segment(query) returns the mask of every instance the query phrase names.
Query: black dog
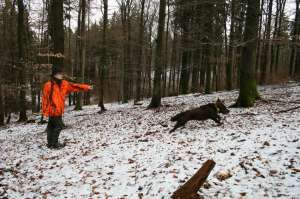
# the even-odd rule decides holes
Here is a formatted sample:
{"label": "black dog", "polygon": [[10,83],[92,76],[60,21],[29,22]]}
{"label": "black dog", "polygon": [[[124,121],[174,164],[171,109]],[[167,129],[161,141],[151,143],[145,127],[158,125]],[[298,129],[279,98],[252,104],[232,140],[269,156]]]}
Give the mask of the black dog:
{"label": "black dog", "polygon": [[169,133],[173,132],[178,128],[184,126],[188,121],[193,120],[203,121],[204,120],[211,119],[215,121],[216,123],[220,124],[221,122],[221,118],[218,113],[227,114],[229,113],[229,111],[221,100],[218,99],[216,103],[212,103],[205,105],[201,106],[198,108],[190,110],[180,113],[170,119],[174,122],[176,121],[177,122],[175,126]]}

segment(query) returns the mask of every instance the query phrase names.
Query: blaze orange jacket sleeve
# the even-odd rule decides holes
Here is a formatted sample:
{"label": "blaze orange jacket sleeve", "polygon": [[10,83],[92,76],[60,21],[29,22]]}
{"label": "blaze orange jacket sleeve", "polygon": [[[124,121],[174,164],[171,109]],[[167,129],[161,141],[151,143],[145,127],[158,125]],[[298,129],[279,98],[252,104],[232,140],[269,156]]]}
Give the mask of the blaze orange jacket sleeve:
{"label": "blaze orange jacket sleeve", "polygon": [[86,84],[77,84],[68,82],[67,92],[69,93],[71,92],[75,92],[84,91],[86,92],[90,90],[90,88],[89,90],[90,86]]}
{"label": "blaze orange jacket sleeve", "polygon": [[48,112],[50,103],[49,99],[50,95],[50,88],[51,90],[50,86],[51,87],[50,83],[46,83],[44,86],[42,96],[42,113],[44,116],[48,116],[49,114]]}

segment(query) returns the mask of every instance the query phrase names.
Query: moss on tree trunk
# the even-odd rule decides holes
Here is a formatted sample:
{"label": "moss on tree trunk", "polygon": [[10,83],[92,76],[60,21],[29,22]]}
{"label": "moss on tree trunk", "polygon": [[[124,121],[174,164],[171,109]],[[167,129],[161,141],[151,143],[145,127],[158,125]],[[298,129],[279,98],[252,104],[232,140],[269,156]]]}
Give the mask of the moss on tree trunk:
{"label": "moss on tree trunk", "polygon": [[242,55],[240,70],[240,90],[238,99],[235,106],[244,107],[249,107],[253,106],[255,101],[260,98],[257,89],[255,70],[256,56],[256,51],[258,35],[259,18],[260,6],[260,0],[248,0],[247,14],[246,21],[244,39],[245,44],[243,48]]}

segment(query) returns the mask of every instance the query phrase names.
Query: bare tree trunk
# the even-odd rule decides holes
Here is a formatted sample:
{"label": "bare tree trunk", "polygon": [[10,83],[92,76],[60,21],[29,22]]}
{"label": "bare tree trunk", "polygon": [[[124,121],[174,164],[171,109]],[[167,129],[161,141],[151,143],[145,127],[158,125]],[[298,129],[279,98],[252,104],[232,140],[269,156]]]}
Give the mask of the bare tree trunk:
{"label": "bare tree trunk", "polygon": [[292,54],[290,62],[290,67],[289,71],[290,75],[291,76],[297,80],[300,80],[300,48],[295,44],[299,43],[300,37],[299,39],[300,29],[300,0],[296,0],[296,10],[294,23],[293,32],[292,37],[293,35],[293,45]]}
{"label": "bare tree trunk", "polygon": [[19,0],[17,1],[18,7],[18,53],[19,63],[18,65],[20,69],[19,75],[20,89],[20,109],[19,120],[20,122],[27,121],[26,108],[26,91],[25,62],[25,56],[24,37],[25,28],[24,25],[24,5],[23,0]]}
{"label": "bare tree trunk", "polygon": [[163,35],[163,34],[165,27],[165,22],[166,4],[166,0],[160,0],[159,16],[159,20],[157,36],[157,41],[155,55],[155,68],[154,85],[152,98],[150,103],[149,108],[156,108],[160,106],[161,104],[161,88],[162,62],[162,58],[161,60],[162,55]]}
{"label": "bare tree trunk", "polygon": [[[265,43],[262,42],[262,32],[263,20],[263,16],[261,13],[259,20],[258,37],[257,47],[256,54],[256,58],[255,71],[255,75],[258,80],[259,78],[259,72],[261,64],[261,56],[263,48],[263,47]],[[265,0],[261,0],[261,6],[260,11],[262,14],[262,12],[264,8]]]}
{"label": "bare tree trunk", "polygon": [[136,90],[135,103],[140,101],[141,99],[141,88],[142,68],[143,58],[144,32],[144,20],[145,0],[140,0],[141,8],[140,18],[139,27],[138,46],[138,63],[136,69],[137,80],[136,83]]}
{"label": "bare tree trunk", "polygon": [[101,109],[101,112],[106,111],[106,109],[104,106],[104,81],[107,65],[107,35],[108,15],[108,0],[103,0],[104,11],[103,14],[103,27],[102,46],[101,65],[100,64],[99,75],[100,78],[99,83],[99,101],[98,105]]}
{"label": "bare tree trunk", "polygon": [[226,89],[228,90],[232,90],[233,88],[232,80],[233,76],[233,66],[235,62],[235,46],[234,48],[235,42],[235,31],[236,25],[235,21],[236,15],[236,0],[232,0],[231,3],[231,22],[230,29],[229,54],[228,61],[226,69]]}
{"label": "bare tree trunk", "polygon": [[211,87],[212,65],[214,61],[211,44],[214,38],[213,37],[213,28],[214,20],[213,16],[214,10],[214,3],[212,2],[208,2],[206,3],[205,4],[205,8],[204,8],[206,11],[207,20],[204,26],[206,35],[206,38],[204,39],[204,43],[206,43],[204,49],[204,57],[206,61],[205,62],[206,69],[205,74],[206,75],[205,78],[206,79],[205,84],[205,93],[207,94],[211,93]]}
{"label": "bare tree trunk", "polygon": [[172,95],[175,95],[177,90],[176,87],[176,67],[179,61],[178,58],[178,34],[176,29],[177,23],[175,18],[174,21],[174,31],[173,29],[174,35],[172,47],[172,56],[171,60],[172,74],[172,87],[171,91]]}
{"label": "bare tree trunk", "polygon": [[3,120],[5,120],[4,105],[4,100],[3,100],[4,98],[3,96],[4,92],[3,94],[2,83],[0,86],[0,126],[1,126],[5,125],[5,121]]}
{"label": "bare tree trunk", "polygon": [[162,96],[166,96],[167,90],[166,92],[167,84],[167,76],[168,72],[169,58],[169,51],[168,46],[169,36],[169,32],[170,14],[170,0],[167,0],[167,9],[168,7],[167,16],[167,24],[165,38],[164,58],[164,65],[163,82],[163,87]]}
{"label": "bare tree trunk", "polygon": [[190,29],[191,23],[190,25],[191,14],[190,16],[191,8],[187,5],[189,5],[189,2],[185,1],[179,1],[177,8],[178,10],[179,20],[178,22],[180,26],[182,33],[182,41],[181,46],[182,50],[182,54],[180,78],[180,84],[179,82],[180,90],[180,94],[187,94],[189,90],[190,72],[191,72],[189,63],[190,53]]}
{"label": "bare tree trunk", "polygon": [[[73,79],[74,75],[74,67],[72,61],[72,56],[71,39],[72,34],[71,23],[71,0],[68,0],[68,18],[69,16],[68,21],[68,53],[69,51],[68,59],[69,57],[68,61],[70,62],[68,62],[70,67],[71,67],[71,76]],[[69,95],[69,106],[71,106],[72,105],[73,95],[71,92]]]}
{"label": "bare tree trunk", "polygon": [[63,68],[64,66],[64,19],[63,4],[63,0],[52,0],[50,1],[50,5],[49,22],[50,22],[49,27],[50,31],[50,35],[52,38],[53,46],[53,50],[54,54],[51,58],[51,62],[55,67],[59,68]]}
{"label": "bare tree trunk", "polygon": [[[85,61],[86,55],[86,19],[86,0],[81,0],[81,14],[80,33],[80,42],[79,53],[80,61],[79,72],[80,82],[84,82],[85,72],[85,65],[86,59]],[[81,92],[77,94],[77,98],[75,108],[75,110],[82,110],[83,99],[83,95]]]}
{"label": "bare tree trunk", "polygon": [[198,89],[199,81],[200,67],[201,59],[200,55],[201,57],[201,49],[199,49],[201,48],[197,49],[194,53],[192,57],[193,57],[193,65],[192,69],[193,67],[192,74],[192,92],[195,93],[199,91]]}
{"label": "bare tree trunk", "polygon": [[[283,21],[284,13],[286,2],[286,0],[279,0],[279,18],[277,34],[276,35],[278,39],[280,39],[282,30]],[[280,44],[277,44],[276,48],[275,61],[275,74],[277,74],[278,73],[279,63],[280,48]]]}
{"label": "bare tree trunk", "polygon": [[240,90],[238,99],[236,105],[243,107],[250,107],[254,105],[255,100],[259,98],[259,95],[257,89],[255,73],[255,61],[257,45],[258,31],[259,22],[260,8],[260,0],[248,0],[247,14],[246,19],[245,30],[244,41],[248,43],[243,47],[241,63],[242,67],[240,69]]}
{"label": "bare tree trunk", "polygon": [[269,0],[268,11],[268,15],[265,34],[265,41],[264,46],[262,63],[261,68],[260,84],[265,84],[267,80],[267,71],[269,71],[271,62],[271,43],[272,45],[271,38],[271,29],[273,5],[273,0]]}
{"label": "bare tree trunk", "polygon": [[122,101],[123,103],[127,103],[130,97],[131,89],[132,74],[131,65],[131,14],[132,0],[122,0],[120,4],[121,11],[121,15],[123,34],[123,54],[124,58],[123,63],[123,78],[122,76],[123,82],[123,87],[122,91],[123,95]]}

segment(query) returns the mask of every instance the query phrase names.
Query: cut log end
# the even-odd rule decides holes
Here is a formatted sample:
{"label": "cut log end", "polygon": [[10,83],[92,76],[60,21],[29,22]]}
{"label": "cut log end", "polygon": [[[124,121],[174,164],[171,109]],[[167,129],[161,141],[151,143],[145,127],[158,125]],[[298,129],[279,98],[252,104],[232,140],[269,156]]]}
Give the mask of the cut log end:
{"label": "cut log end", "polygon": [[212,160],[207,160],[203,165],[188,181],[177,190],[175,191],[171,197],[171,198],[176,199],[198,199],[203,198],[197,194],[197,193],[202,185],[203,185],[210,173],[214,167],[215,166],[215,162]]}

